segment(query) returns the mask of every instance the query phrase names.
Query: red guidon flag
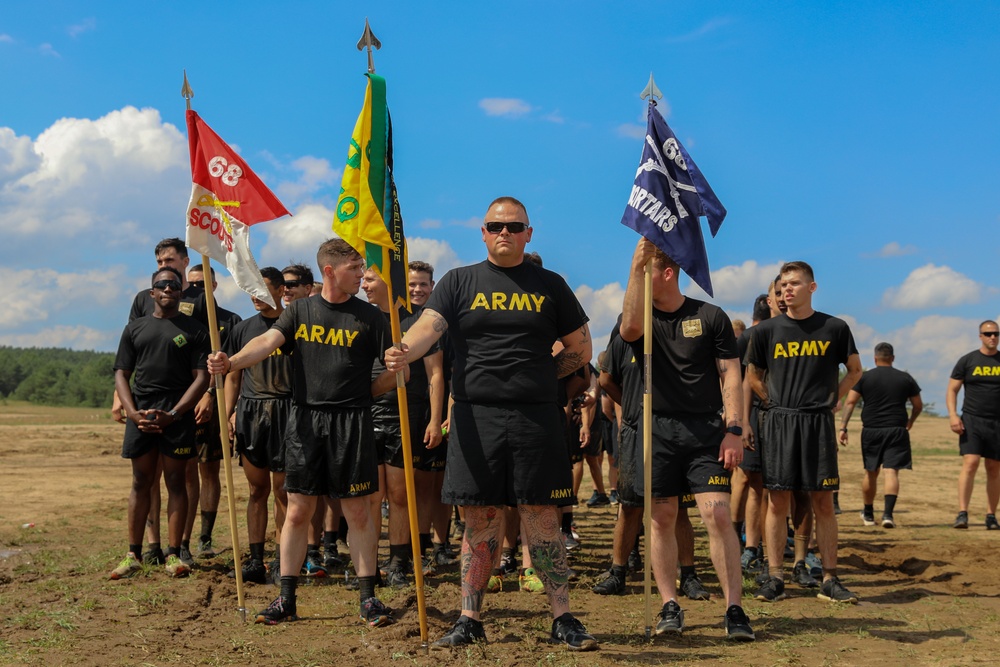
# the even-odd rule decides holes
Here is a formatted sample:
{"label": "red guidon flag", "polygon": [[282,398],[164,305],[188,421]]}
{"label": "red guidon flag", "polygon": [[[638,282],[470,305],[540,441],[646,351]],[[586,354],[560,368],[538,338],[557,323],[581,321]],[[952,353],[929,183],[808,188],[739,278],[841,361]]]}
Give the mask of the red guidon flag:
{"label": "red guidon flag", "polygon": [[290,214],[277,198],[238,155],[192,110],[187,110],[187,118],[192,178],[192,194],[187,209],[187,246],[224,264],[239,287],[251,295],[275,307],[249,248],[249,226]]}

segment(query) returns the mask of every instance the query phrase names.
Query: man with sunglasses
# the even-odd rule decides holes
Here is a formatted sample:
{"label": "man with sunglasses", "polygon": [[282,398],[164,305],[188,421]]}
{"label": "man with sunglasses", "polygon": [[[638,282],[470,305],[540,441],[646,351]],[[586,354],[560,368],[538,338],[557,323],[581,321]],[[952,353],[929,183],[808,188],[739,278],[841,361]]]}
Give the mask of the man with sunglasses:
{"label": "man with sunglasses", "polygon": [[[1000,530],[996,515],[1000,492],[1000,357],[997,353],[1000,328],[994,320],[985,320],[979,326],[980,348],[961,357],[952,372],[946,394],[946,400],[951,430],[959,435],[959,444],[963,462],[959,478],[959,513],[953,525],[956,529],[968,529],[968,508],[979,463],[983,459],[986,470],[988,512],[985,523],[988,530]],[[961,417],[957,412],[957,396],[963,386],[965,390]]]}
{"label": "man with sunglasses", "polygon": [[[556,382],[589,362],[593,348],[585,313],[567,283],[557,274],[524,260],[526,246],[533,234],[524,205],[512,197],[500,197],[489,205],[481,232],[488,256],[483,263],[451,270],[438,282],[420,317],[403,338],[403,349],[390,348],[385,355],[389,372],[400,370],[410,360],[420,359],[447,329],[455,352],[452,382],[453,404],[442,502],[464,506],[466,526],[462,546],[461,615],[450,632],[433,644],[434,648],[460,647],[487,640],[480,616],[483,598],[502,543],[504,506],[517,506],[534,566],[545,584],[554,617],[551,638],[575,650],[595,650],[599,644],[569,611],[568,569],[565,546],[560,529],[559,507],[572,497],[572,483]],[[553,346],[557,341],[563,349],[553,356]]]}
{"label": "man with sunglasses", "polygon": [[178,271],[170,267],[154,272],[150,294],[154,302],[153,315],[138,318],[129,323],[122,334],[114,366],[116,388],[127,419],[121,456],[132,461],[133,479],[128,508],[129,549],[126,556],[110,575],[113,580],[127,577],[140,570],[141,541],[150,503],[150,488],[156,479],[157,462],[161,460],[168,491],[168,550],[165,562],[168,575],[181,576],[188,573],[190,567],[179,558],[180,544],[187,511],[185,476],[187,460],[194,456],[193,437],[195,423],[192,409],[207,387],[206,358],[210,350],[208,333],[200,323],[179,313],[183,279]]}

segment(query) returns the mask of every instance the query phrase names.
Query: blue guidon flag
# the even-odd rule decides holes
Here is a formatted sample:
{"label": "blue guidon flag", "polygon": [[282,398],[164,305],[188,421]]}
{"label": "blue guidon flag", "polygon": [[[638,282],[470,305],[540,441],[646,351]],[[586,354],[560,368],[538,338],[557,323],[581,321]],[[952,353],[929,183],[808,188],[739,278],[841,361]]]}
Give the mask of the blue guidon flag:
{"label": "blue guidon flag", "polygon": [[648,120],[646,136],[641,158],[629,199],[621,222],[648,239],[675,261],[688,276],[710,296],[714,296],[705,244],[699,220],[700,215],[707,217],[712,236],[716,235],[727,213],[700,171],[651,101],[647,110]]}

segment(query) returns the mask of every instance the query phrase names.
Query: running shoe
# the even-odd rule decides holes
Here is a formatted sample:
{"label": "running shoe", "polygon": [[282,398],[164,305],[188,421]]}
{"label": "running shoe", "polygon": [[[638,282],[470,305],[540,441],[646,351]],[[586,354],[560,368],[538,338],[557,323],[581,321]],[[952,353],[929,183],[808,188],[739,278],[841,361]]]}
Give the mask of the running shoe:
{"label": "running shoe", "polygon": [[838,577],[833,577],[823,582],[820,591],[817,595],[818,598],[828,601],[844,603],[857,604],[858,598],[839,582]]}
{"label": "running shoe", "polygon": [[606,577],[592,587],[592,591],[599,595],[621,595],[625,593],[626,589],[626,584],[624,579],[620,578],[611,572],[608,572]]}
{"label": "running shoe", "polygon": [[[262,561],[258,559],[251,558],[244,561],[241,569],[243,581],[259,584],[266,584],[268,579],[268,573]],[[235,570],[230,570],[227,574],[228,578],[235,579]]]}
{"label": "running shoe", "polygon": [[572,538],[578,541],[580,540],[580,534],[579,536],[577,525],[572,522],[569,533]]}
{"label": "running shoe", "polygon": [[573,533],[564,532],[563,534],[565,542],[565,546],[568,551],[577,549],[580,545],[578,538],[574,537]]}
{"label": "running shoe", "polygon": [[323,563],[318,551],[308,552],[302,569],[302,576],[313,578],[323,578],[327,576],[327,571]]}
{"label": "running shoe", "polygon": [[775,602],[785,599],[787,596],[784,591],[784,583],[781,579],[774,577],[770,577],[760,588],[754,597],[758,600],[768,602]]}
{"label": "running shoe", "polygon": [[834,507],[834,511],[835,515],[840,515],[842,512],[839,502],[839,491],[834,491],[833,494]]}
{"label": "running shoe", "polygon": [[161,548],[157,547],[157,548],[148,550],[142,554],[142,562],[146,565],[163,565],[165,562],[165,555]]}
{"label": "running shoe", "polygon": [[681,577],[680,588],[689,599],[694,600],[709,600],[711,596],[704,586],[699,577],[695,574],[684,576]]}
{"label": "running shoe", "polygon": [[519,576],[519,587],[522,592],[539,593],[544,592],[544,584],[533,568],[527,568]]}
{"label": "running shoe", "polygon": [[667,634],[678,635],[682,634],[684,625],[684,613],[676,601],[670,599],[662,608],[660,615],[660,619],[656,626],[655,631],[655,635],[662,635]]}
{"label": "running shoe", "polygon": [[201,536],[199,540],[199,557],[204,558],[214,558],[217,554],[212,545],[212,540],[210,536]]}
{"label": "running shoe", "polygon": [[273,585],[278,586],[280,585],[281,569],[280,560],[277,556],[269,563],[267,567],[270,580]]}
{"label": "running shoe", "polygon": [[896,527],[893,517],[891,515],[883,514],[881,521],[881,527],[887,529],[891,529]]}
{"label": "running shoe", "polygon": [[583,624],[570,613],[567,612],[553,620],[551,638],[552,642],[565,643],[569,650],[580,651],[589,651],[598,649],[598,641],[587,632]]}
{"label": "running shoe", "polygon": [[142,564],[133,552],[129,552],[126,556],[110,574],[110,580],[117,580],[130,577],[142,570]]}
{"label": "running shoe", "polygon": [[165,568],[168,575],[175,578],[185,576],[190,573],[190,567],[175,554],[168,554],[165,563]]}
{"label": "running shoe", "polygon": [[453,525],[453,535],[455,539],[460,540],[463,538],[465,529],[465,522],[461,521],[455,521]]}
{"label": "running shoe", "polygon": [[868,527],[877,525],[876,524],[873,512],[863,511],[860,515],[864,526]]}
{"label": "running shoe", "polygon": [[360,613],[360,618],[366,622],[371,627],[379,627],[391,623],[391,609],[387,608],[377,597],[371,597],[361,602]]}
{"label": "running shoe", "polygon": [[993,514],[987,514],[986,517],[985,524],[987,530],[1000,530],[1000,523],[998,523],[996,516]]}
{"label": "running shoe", "polygon": [[395,588],[403,588],[409,585],[409,579],[402,569],[397,568],[394,568],[387,570],[386,575],[384,580],[386,585]]}
{"label": "running shoe", "polygon": [[329,551],[324,553],[322,561],[323,566],[327,573],[336,570],[340,570],[344,568],[345,564],[343,560],[335,550],[333,551]]}
{"label": "running shoe", "polygon": [[447,649],[471,645],[478,642],[486,642],[487,640],[482,622],[467,616],[460,616],[450,631],[441,638],[432,643],[431,648],[436,649]]}
{"label": "running shoe", "polygon": [[955,521],[952,527],[956,529],[968,529],[968,513],[965,511],[960,511],[957,516]]}
{"label": "running shoe", "polygon": [[606,506],[612,504],[607,494],[601,493],[594,489],[592,496],[586,501],[586,506],[591,507]]}
{"label": "running shoe", "polygon": [[180,548],[178,556],[181,561],[189,568],[193,567],[194,563],[193,557],[191,553],[189,548],[182,545]]}
{"label": "running shoe", "polygon": [[457,559],[449,553],[447,546],[449,545],[441,544],[443,545],[436,545],[433,552],[434,563],[438,566],[447,567],[457,563]]}
{"label": "running shoe", "polygon": [[742,607],[735,605],[731,605],[727,610],[725,618],[725,627],[728,639],[735,641],[746,642],[751,642],[755,640],[755,635],[753,631],[748,618]]}
{"label": "running shoe", "polygon": [[338,538],[336,542],[336,550],[338,555],[345,558],[350,558],[350,548],[346,540],[342,538]]}
{"label": "running shoe", "polygon": [[500,593],[503,589],[503,576],[498,574],[492,574],[488,581],[486,590],[490,593]]}
{"label": "running shoe", "polygon": [[620,499],[617,490],[613,488],[609,495],[609,501],[611,505],[620,505]]}
{"label": "running shoe", "polygon": [[296,613],[296,604],[287,600],[280,595],[263,610],[257,613],[254,622],[269,625],[274,625],[286,621],[294,621],[298,620]]}
{"label": "running shoe", "polygon": [[822,564],[821,560],[814,551],[808,551],[805,560],[806,565],[809,567],[809,572],[813,577],[818,579],[822,577]]}
{"label": "running shoe", "polygon": [[793,569],[793,575],[792,579],[798,586],[806,588],[815,588],[819,586],[819,582],[810,573],[809,569],[806,565],[805,560],[796,562]]}
{"label": "running shoe", "polygon": [[387,500],[383,500],[381,504],[381,513],[382,519],[388,519],[389,515],[389,505]]}
{"label": "running shoe", "polygon": [[516,558],[513,554],[503,554],[499,564],[500,573],[504,575],[516,573],[518,569],[518,564]]}
{"label": "running shoe", "polygon": [[741,568],[745,575],[756,575],[762,571],[763,563],[763,559],[754,552],[749,549],[745,549],[741,556]]}
{"label": "running shoe", "polygon": [[641,572],[644,570],[642,557],[638,549],[633,549],[630,553],[627,562],[627,570],[633,572]]}

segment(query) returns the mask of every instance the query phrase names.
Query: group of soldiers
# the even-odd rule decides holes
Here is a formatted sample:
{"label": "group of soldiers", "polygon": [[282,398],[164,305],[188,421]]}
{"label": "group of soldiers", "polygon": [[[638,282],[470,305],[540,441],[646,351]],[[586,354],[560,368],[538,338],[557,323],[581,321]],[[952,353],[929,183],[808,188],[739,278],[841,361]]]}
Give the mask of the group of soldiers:
{"label": "group of soldiers", "polygon": [[[910,468],[908,431],[921,410],[919,388],[909,375],[892,367],[892,345],[876,346],[874,368],[864,374],[853,336],[844,320],[813,310],[814,274],[806,262],[787,262],[754,307],[753,325],[738,337],[722,309],[681,293],[678,264],[644,238],[635,249],[620,318],[595,370],[589,319],[566,281],[524,250],[534,231],[522,202],[503,196],[489,205],[481,230],[487,260],[448,272],[435,284],[431,265],[415,261],[408,266],[412,313],[400,308],[402,344],[393,347],[389,324],[390,296],[384,282],[344,240],[330,239],[318,250],[319,284],[303,264],[260,271],[276,305],[253,298],[257,315],[245,321],[221,309],[222,350],[211,352],[205,318],[204,272],[188,271],[184,242],[170,238],[158,245],[150,290],[138,294],[116,358],[116,417],[126,424],[122,456],[132,461],[128,553],[110,577],[127,578],[148,562],[162,562],[173,577],[191,568],[190,540],[198,502],[201,506],[200,553],[212,555],[211,537],[219,499],[218,466],[222,451],[209,376],[223,376],[229,430],[251,491],[247,511],[250,555],[241,571],[246,581],[278,583],[281,592],[255,619],[268,625],[296,619],[299,576],[321,576],[340,564],[337,544],[349,550],[362,620],[374,627],[392,622],[392,612],[376,597],[376,585],[405,585],[410,570],[454,563],[448,540],[453,506],[459,508],[462,527],[460,616],[434,647],[459,647],[487,639],[481,617],[485,593],[502,589],[502,575],[516,570],[515,546],[522,539],[521,588],[546,592],[553,615],[551,638],[573,650],[597,650],[599,643],[570,611],[568,550],[577,546],[572,514],[585,464],[596,477],[590,506],[619,503],[609,570],[593,592],[621,595],[639,537],[644,493],[651,493],[651,564],[662,602],[656,634],[681,634],[685,628],[678,588],[690,599],[709,599],[694,569],[694,537],[687,509],[696,507],[708,534],[709,551],[725,600],[725,636],[738,642],[756,639],[742,604],[744,571],[757,574],[756,599],[772,602],[785,598],[784,551],[791,546],[794,582],[835,603],[858,602],[838,577],[836,495],[840,482],[837,443],[847,444],[847,422],[863,399],[864,523],[873,526],[876,477],[885,469],[883,528],[893,528],[899,469]],[[978,460],[986,458],[989,528],[998,528],[995,513],[1000,484],[997,324],[981,323],[982,346],[957,364],[948,391],[948,410],[964,456],[957,528],[964,527]],[[644,270],[652,263],[652,488],[643,488]],[[398,373],[406,379],[410,444],[416,480],[421,562],[411,563],[400,416],[395,391]],[[167,486],[168,549],[159,548],[159,474]],[[265,565],[268,505],[273,493],[276,555]],[[388,509],[389,561],[376,562],[384,502]],[[610,496],[604,491],[600,442],[613,460]],[[964,385],[965,401],[959,418],[956,395]],[[149,551],[141,552],[149,517]]]}

